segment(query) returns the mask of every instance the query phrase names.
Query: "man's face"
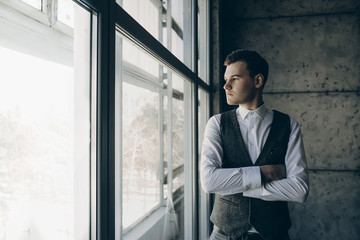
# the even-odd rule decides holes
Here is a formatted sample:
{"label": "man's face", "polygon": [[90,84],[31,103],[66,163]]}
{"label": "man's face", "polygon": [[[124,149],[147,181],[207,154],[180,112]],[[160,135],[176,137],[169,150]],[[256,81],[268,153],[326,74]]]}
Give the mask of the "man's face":
{"label": "man's face", "polygon": [[257,88],[255,86],[255,79],[250,77],[250,74],[247,68],[247,63],[241,61],[237,61],[227,66],[224,76],[225,82],[224,88],[226,93],[227,102],[229,105],[250,104],[253,102],[256,96],[256,92]]}

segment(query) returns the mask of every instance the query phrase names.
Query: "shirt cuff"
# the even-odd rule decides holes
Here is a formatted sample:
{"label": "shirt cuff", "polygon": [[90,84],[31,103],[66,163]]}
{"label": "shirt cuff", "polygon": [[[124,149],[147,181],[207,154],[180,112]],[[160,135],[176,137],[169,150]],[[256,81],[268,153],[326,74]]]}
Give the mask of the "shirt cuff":
{"label": "shirt cuff", "polygon": [[261,186],[261,187],[254,189],[250,189],[246,191],[243,192],[243,196],[245,197],[249,197],[262,199],[265,200],[270,200],[268,199],[264,199],[264,197],[267,197],[273,194],[266,189],[266,185],[270,183],[268,183],[266,184]]}
{"label": "shirt cuff", "polygon": [[260,168],[259,166],[256,166],[252,167],[246,167],[242,168],[242,172],[243,178],[244,189],[248,190],[255,189],[259,189],[257,188],[261,187],[261,177]]}

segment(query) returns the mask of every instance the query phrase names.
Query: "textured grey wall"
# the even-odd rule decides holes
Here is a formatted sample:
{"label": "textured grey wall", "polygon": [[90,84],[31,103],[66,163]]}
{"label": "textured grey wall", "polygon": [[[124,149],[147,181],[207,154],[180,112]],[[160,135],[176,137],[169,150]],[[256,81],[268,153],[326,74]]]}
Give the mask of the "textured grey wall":
{"label": "textured grey wall", "polygon": [[307,155],[311,188],[308,200],[305,204],[291,203],[290,208],[293,225],[290,232],[292,240],[333,239],[360,239],[360,111],[360,1],[356,0],[341,1],[329,0],[318,1],[304,0],[273,1],[261,0],[225,0],[220,1],[222,26],[222,59],[234,49],[243,48],[258,50],[270,63],[269,80],[265,89],[265,101],[268,107],[286,112],[299,122],[301,126]]}

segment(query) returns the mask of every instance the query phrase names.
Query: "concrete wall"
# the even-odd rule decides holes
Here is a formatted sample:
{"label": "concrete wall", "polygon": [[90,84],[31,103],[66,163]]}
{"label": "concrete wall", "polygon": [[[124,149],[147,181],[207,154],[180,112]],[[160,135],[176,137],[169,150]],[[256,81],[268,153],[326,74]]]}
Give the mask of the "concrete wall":
{"label": "concrete wall", "polygon": [[221,26],[222,21],[221,20],[221,0],[211,0],[210,3],[210,12],[211,10],[210,17],[211,21],[210,26],[210,37],[211,41],[210,46],[210,80],[213,86],[213,92],[211,96],[211,109],[210,114],[213,115],[221,112],[221,108],[222,102],[224,98],[221,98],[221,90],[223,82],[219,81],[223,78],[222,66],[221,62],[223,61],[222,40],[222,32],[223,30]]}
{"label": "concrete wall", "polygon": [[[265,0],[222,0],[219,5],[221,12],[220,16],[222,33],[220,43],[214,43],[222,46],[222,60],[213,64],[221,64],[227,54],[238,48],[254,49],[261,53],[268,61],[270,65],[269,77],[264,98],[267,106],[287,113],[299,122],[301,126],[306,150],[309,171],[311,191],[307,202],[303,204],[293,203],[289,204],[293,225],[290,232],[292,240],[325,239],[360,239],[360,112],[360,0],[337,1],[333,0],[312,1],[308,0],[269,1]],[[228,108],[223,104],[223,109]]]}

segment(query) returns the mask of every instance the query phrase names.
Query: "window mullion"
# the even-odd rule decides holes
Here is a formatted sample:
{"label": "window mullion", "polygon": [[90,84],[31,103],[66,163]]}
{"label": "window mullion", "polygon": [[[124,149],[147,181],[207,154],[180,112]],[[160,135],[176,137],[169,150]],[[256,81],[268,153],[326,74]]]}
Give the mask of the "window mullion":
{"label": "window mullion", "polygon": [[[160,163],[159,167],[161,171],[159,171],[160,177],[159,175],[160,183],[159,181],[160,187],[160,203],[161,207],[163,205],[164,195],[164,67],[161,65],[159,65],[159,80],[161,87],[160,85],[159,92],[159,142],[160,144],[159,149]],[[162,28],[163,28],[162,24],[163,20],[162,6],[161,2],[156,0],[152,2],[158,2],[158,7],[157,5],[159,17],[158,28],[158,38],[162,43],[163,41],[163,33]]]}
{"label": "window mullion", "polygon": [[117,145],[115,148],[115,197],[115,213],[115,239],[122,239],[123,228],[122,228],[123,196],[122,190],[123,188],[123,182],[122,180],[123,176],[122,171],[123,167],[123,140],[122,142],[123,132],[122,130],[123,126],[123,113],[122,108],[123,110],[122,101],[123,103],[122,94],[122,71],[123,67],[122,54],[122,38],[116,38],[116,50],[115,60],[116,64],[115,75],[115,113],[115,142]]}
{"label": "window mullion", "polygon": [[91,89],[90,87],[91,95],[91,110],[90,108],[91,116],[91,130],[90,157],[90,224],[90,239],[95,240],[97,231],[96,224],[96,208],[97,204],[96,199],[96,188],[97,182],[96,169],[97,161],[96,163],[97,155],[97,121],[96,123],[97,115],[97,56],[98,58],[97,49],[97,45],[98,41],[97,36],[98,31],[97,16],[94,14],[92,14],[91,21],[91,31],[90,35],[91,43],[91,81]]}
{"label": "window mullion", "polygon": [[[161,207],[163,205],[164,193],[164,91],[162,86],[160,89],[159,87],[159,145],[160,143],[159,149],[160,163],[159,167],[161,171],[160,172],[160,177],[159,175],[160,183],[159,181],[160,187],[160,203]],[[162,79],[162,74],[160,74],[160,75]]]}
{"label": "window mullion", "polygon": [[[192,100],[194,96],[194,90],[190,82],[184,81],[184,96],[184,103],[185,109],[189,109],[185,113],[184,119],[185,141],[184,177],[185,181],[184,192],[184,234],[185,239],[196,239],[196,211],[192,211],[195,209],[195,190],[194,183],[197,182],[194,177],[194,172],[193,135],[193,130],[194,126],[193,121],[194,117],[193,112],[193,104]],[[184,0],[184,57],[185,63],[192,71],[196,71],[195,58],[195,46],[194,42],[195,36],[194,17],[193,6],[194,0]]]}
{"label": "window mullion", "polygon": [[172,198],[173,188],[172,164],[173,161],[172,156],[172,148],[173,150],[172,143],[172,133],[173,129],[172,118],[173,120],[172,113],[172,80],[171,73],[167,73],[167,99],[168,97],[167,106],[167,125],[166,129],[167,133],[167,161],[168,177],[167,181],[168,187],[168,197]]}
{"label": "window mullion", "polygon": [[188,66],[194,73],[196,70],[195,66],[195,62],[196,62],[194,58],[195,54],[195,45],[194,41],[196,33],[195,30],[194,22],[193,3],[194,0],[184,0],[184,61],[186,66]]}
{"label": "window mullion", "polygon": [[43,0],[43,6],[45,6],[44,11],[48,18],[48,19],[50,26],[54,26],[56,18],[57,5],[58,1],[59,0]]}
{"label": "window mullion", "polygon": [[[167,141],[168,145],[167,154],[167,159],[168,179],[167,183],[168,185],[168,189],[169,195],[167,196],[172,198],[173,187],[172,170],[172,75],[170,71],[168,71],[167,76],[167,94],[168,98],[167,107]],[[167,1],[167,22],[166,20],[167,26],[167,49],[171,49],[172,46],[171,41],[171,24],[172,20],[171,13],[171,1]]]}

